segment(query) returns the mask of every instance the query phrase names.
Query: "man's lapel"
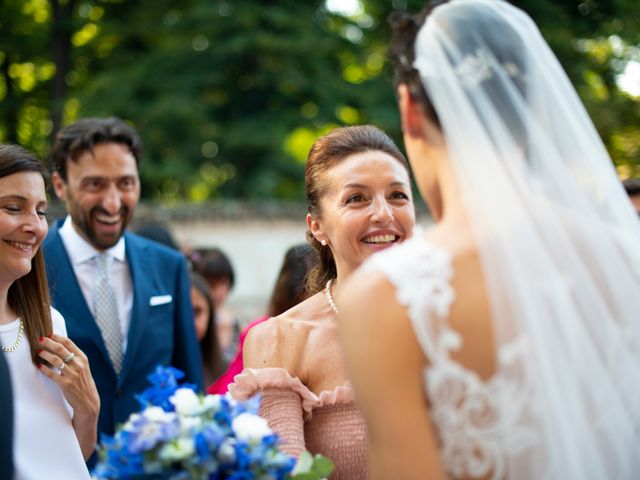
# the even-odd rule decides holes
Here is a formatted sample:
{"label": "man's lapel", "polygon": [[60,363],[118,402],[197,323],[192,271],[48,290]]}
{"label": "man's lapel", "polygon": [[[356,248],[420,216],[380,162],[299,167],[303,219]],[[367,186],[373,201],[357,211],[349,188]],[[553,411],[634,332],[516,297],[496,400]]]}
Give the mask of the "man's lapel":
{"label": "man's lapel", "polygon": [[133,292],[133,302],[126,349],[121,375],[121,382],[124,380],[133,363],[146,329],[150,311],[149,300],[152,295],[152,285],[153,271],[145,247],[140,244],[135,237],[125,232],[125,246],[127,261],[130,269]]}

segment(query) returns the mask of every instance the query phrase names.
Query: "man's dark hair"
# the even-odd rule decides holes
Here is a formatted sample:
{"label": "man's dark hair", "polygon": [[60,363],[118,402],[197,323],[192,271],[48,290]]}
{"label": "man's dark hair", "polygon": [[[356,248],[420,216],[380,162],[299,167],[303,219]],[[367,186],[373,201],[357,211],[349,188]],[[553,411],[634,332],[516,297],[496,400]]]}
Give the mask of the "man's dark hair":
{"label": "man's dark hair", "polygon": [[631,178],[623,181],[623,185],[625,189],[628,196],[633,196],[640,195],[640,178]]}
{"label": "man's dark hair", "polygon": [[142,149],[142,142],[136,131],[131,125],[116,117],[108,118],[84,118],[60,130],[57,135],[50,156],[50,160],[53,171],[58,173],[66,183],[67,179],[67,164],[69,160],[76,161],[79,155],[87,151],[91,152],[94,146],[101,143],[116,143],[126,145],[135,159],[137,165],[139,165]]}

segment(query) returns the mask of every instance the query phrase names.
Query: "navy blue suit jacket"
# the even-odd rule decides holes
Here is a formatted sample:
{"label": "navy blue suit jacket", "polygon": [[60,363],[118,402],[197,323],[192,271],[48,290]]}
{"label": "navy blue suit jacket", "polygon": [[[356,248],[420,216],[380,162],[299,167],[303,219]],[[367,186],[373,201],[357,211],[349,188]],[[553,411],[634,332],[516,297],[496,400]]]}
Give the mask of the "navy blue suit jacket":
{"label": "navy blue suit jacket", "polygon": [[[132,412],[139,411],[141,407],[134,397],[149,386],[147,376],[159,365],[171,365],[183,371],[186,375],[185,380],[202,387],[203,378],[200,351],[195,331],[187,265],[183,255],[169,248],[129,232],[124,233],[126,255],[131,275],[134,297],[126,350],[120,375],[116,375],[100,332],[81,290],[68,255],[58,231],[62,224],[60,219],[51,228],[43,244],[48,279],[53,305],[65,318],[68,336],[88,357],[92,374],[100,396],[101,404],[98,426],[99,433],[113,434],[116,425],[124,422]],[[172,301],[158,305],[150,305],[151,297],[172,296]]]}

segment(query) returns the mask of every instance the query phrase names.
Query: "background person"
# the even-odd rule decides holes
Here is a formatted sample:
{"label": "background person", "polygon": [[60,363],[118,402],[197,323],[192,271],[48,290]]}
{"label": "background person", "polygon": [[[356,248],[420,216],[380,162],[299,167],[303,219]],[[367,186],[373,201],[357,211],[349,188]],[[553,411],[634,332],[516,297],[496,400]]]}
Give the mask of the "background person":
{"label": "background person", "polygon": [[283,450],[295,456],[306,450],[324,455],[335,463],[333,478],[354,480],[366,478],[366,433],[363,419],[354,403],[353,392],[347,376],[337,335],[339,316],[331,294],[350,273],[372,254],[402,242],[411,235],[415,220],[408,164],[391,139],[377,128],[370,126],[355,126],[335,129],[315,142],[308,156],[305,177],[308,208],[307,223],[309,240],[319,259],[309,277],[310,297],[286,312],[251,329],[244,344],[244,371],[228,389],[235,398],[244,399],[258,393],[263,394],[260,412],[268,421],[271,428],[283,438]]}
{"label": "background person", "polygon": [[226,306],[226,301],[234,286],[235,276],[233,267],[227,255],[220,248],[210,248],[199,251],[197,255],[191,257],[200,259],[195,262],[195,269],[206,281],[209,287],[215,310],[217,337],[220,344],[223,359],[226,365],[232,361],[236,353],[241,329],[240,323],[233,312]]}
{"label": "background person", "polygon": [[190,276],[191,284],[191,299],[194,311],[194,323],[197,337],[200,345],[205,385],[209,384],[223,372],[225,367],[217,335],[215,311],[210,294],[209,286],[203,277],[195,272],[191,272]]}
{"label": "background person", "polygon": [[[13,446],[16,479],[33,480],[45,478],[56,479],[88,479],[89,475],[85,461],[93,451],[97,438],[97,421],[99,409],[99,399],[86,357],[78,347],[66,337],[65,322],[59,313],[50,307],[43,257],[40,247],[48,229],[45,214],[47,206],[43,166],[31,153],[18,146],[0,144],[0,281],[0,341],[2,362],[7,361],[11,375],[14,411]],[[2,408],[2,430],[11,425],[11,408]],[[3,475],[8,473],[11,464],[10,460],[0,466]],[[2,455],[12,451],[3,438]],[[0,396],[6,395],[4,388]]]}
{"label": "background person", "polygon": [[141,236],[149,239],[178,251],[180,250],[179,246],[167,225],[160,222],[151,221],[140,224],[136,229],[135,233]]}
{"label": "background person", "polygon": [[57,135],[51,154],[54,172],[52,178],[56,195],[65,202],[69,216],[54,223],[43,245],[53,302],[66,318],[69,335],[89,357],[101,400],[99,432],[112,435],[116,425],[125,421],[129,415],[140,408],[134,396],[147,387],[147,376],[159,365],[171,365],[185,372],[187,381],[202,387],[202,372],[199,349],[194,329],[187,264],[181,253],[126,231],[140,197],[138,169],[142,143],[133,128],[118,118],[84,118],[61,130]]}
{"label": "background person", "polygon": [[371,475],[375,479],[574,479],[635,478],[640,468],[640,255],[640,226],[599,137],[571,85],[534,23],[525,13],[501,0],[455,0],[428,8],[415,18],[402,14],[392,17],[395,36],[391,49],[398,76],[399,104],[406,147],[418,187],[438,223],[426,232],[417,230],[412,240],[375,256],[346,281],[338,296],[346,360],[369,431]]}

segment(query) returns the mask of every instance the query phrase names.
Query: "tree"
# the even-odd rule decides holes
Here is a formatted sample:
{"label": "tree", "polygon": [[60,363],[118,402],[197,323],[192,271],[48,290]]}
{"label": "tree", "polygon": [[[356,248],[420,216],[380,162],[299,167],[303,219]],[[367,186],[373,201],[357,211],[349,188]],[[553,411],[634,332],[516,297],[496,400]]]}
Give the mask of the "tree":
{"label": "tree", "polygon": [[[417,11],[425,4],[422,0],[361,0],[350,13],[339,13],[326,7],[329,1],[257,0],[6,0],[0,6],[0,141],[17,141],[45,156],[57,126],[85,115],[117,115],[133,122],[147,145],[142,166],[143,196],[170,201],[184,198],[197,201],[218,197],[303,199],[303,163],[311,143],[320,134],[339,124],[376,123],[399,141],[401,137],[392,76],[385,56],[390,32],[385,19],[394,7]],[[632,59],[640,60],[640,9],[634,0],[586,1],[516,0],[516,4],[530,13],[555,51],[590,112],[605,143],[623,176],[637,173],[640,162],[640,100],[619,89],[618,78]]]}

